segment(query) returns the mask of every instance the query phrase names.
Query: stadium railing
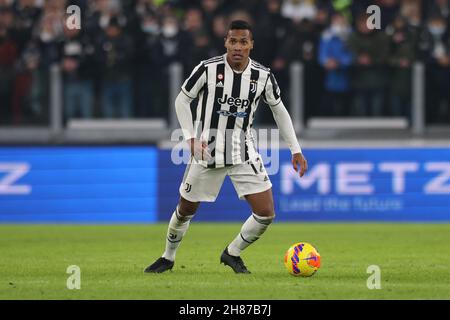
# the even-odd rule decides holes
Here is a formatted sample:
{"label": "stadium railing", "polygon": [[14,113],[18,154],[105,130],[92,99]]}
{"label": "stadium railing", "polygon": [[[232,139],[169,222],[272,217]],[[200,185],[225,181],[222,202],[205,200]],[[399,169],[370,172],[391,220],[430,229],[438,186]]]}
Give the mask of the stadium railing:
{"label": "stadium railing", "polygon": [[[77,119],[70,119],[64,124],[63,105],[63,81],[59,65],[52,65],[50,72],[49,124],[38,127],[0,127],[0,144],[27,143],[156,143],[169,138],[172,130],[179,127],[174,108],[170,108],[168,120],[164,119],[126,119],[122,120],[92,119],[87,120]],[[296,132],[304,138],[319,139],[375,137],[380,138],[393,136],[400,138],[426,138],[429,133],[439,136],[450,136],[450,126],[436,127],[427,125],[425,121],[425,66],[417,61],[412,68],[411,96],[411,119],[386,117],[370,118],[347,117],[343,118],[305,118],[305,94],[304,89],[305,77],[304,66],[299,62],[290,64],[289,75],[290,79],[289,90],[289,108]],[[180,63],[174,63],[169,68],[168,87],[169,103],[172,107],[183,80],[183,69]]]}

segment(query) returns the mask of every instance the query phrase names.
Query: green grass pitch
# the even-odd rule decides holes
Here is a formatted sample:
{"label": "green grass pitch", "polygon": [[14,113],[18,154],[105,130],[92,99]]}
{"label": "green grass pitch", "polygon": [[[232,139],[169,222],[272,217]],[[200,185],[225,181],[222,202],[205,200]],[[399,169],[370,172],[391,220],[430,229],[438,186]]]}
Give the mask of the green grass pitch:
{"label": "green grass pitch", "polygon": [[[450,224],[359,224],[274,223],[263,237],[245,251],[242,256],[252,275],[235,275],[230,268],[219,264],[219,257],[226,244],[234,238],[242,224],[207,224],[194,221],[179,249],[174,271],[162,274],[144,274],[143,269],[162,254],[165,241],[166,224],[146,225],[105,225],[99,226],[77,225],[0,225],[0,299],[214,299],[380,299],[450,299]],[[311,242],[321,254],[322,266],[312,278],[296,278],[286,273],[283,263],[284,253],[289,246],[300,241]],[[67,268],[70,264],[81,267],[81,290],[70,290],[66,288]],[[369,265],[378,265],[381,270],[381,289],[368,290],[367,285]]]}

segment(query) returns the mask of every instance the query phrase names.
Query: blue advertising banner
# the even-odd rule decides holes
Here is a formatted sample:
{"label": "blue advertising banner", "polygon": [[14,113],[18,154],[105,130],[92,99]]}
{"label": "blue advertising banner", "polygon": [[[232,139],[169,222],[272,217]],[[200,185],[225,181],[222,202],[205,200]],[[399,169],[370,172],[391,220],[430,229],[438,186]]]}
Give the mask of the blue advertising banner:
{"label": "blue advertising banner", "polygon": [[[364,149],[308,149],[304,151],[309,163],[308,173],[302,178],[292,169],[290,152],[286,150],[266,154],[263,150],[262,155],[272,182],[277,217],[277,221],[450,221],[450,149],[438,148],[398,148],[385,149],[379,148]],[[244,201],[239,201],[231,183],[227,177],[216,203],[203,203],[195,219],[199,221],[241,221],[250,215],[250,209]],[[160,191],[158,216],[160,220],[168,220],[175,207],[179,197],[178,190],[186,165],[174,165],[171,159],[171,151],[161,151],[159,158],[160,173],[159,178]]]}
{"label": "blue advertising banner", "polygon": [[[168,221],[179,200],[178,191],[186,166],[179,161],[174,163],[171,150],[160,150],[150,147],[121,147],[0,147],[0,222],[130,223]],[[450,148],[377,148],[356,149],[309,149],[303,150],[309,162],[309,171],[301,180],[290,164],[291,157],[288,150],[266,152],[261,150],[263,159],[271,178],[278,221],[450,221]],[[246,202],[239,200],[232,184],[227,178],[215,203],[202,203],[195,221],[242,221],[248,217],[251,210]]]}
{"label": "blue advertising banner", "polygon": [[87,223],[152,222],[156,221],[157,173],[157,149],[149,147],[1,147],[0,152],[0,222],[74,222]]}

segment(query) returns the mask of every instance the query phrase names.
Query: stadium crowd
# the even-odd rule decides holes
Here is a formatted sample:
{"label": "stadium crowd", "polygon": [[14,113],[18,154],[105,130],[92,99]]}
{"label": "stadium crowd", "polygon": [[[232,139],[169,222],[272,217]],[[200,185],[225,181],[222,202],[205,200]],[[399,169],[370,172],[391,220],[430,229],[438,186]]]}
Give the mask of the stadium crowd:
{"label": "stadium crowd", "polygon": [[[411,107],[411,82],[412,66],[415,61],[422,61],[426,67],[426,103],[427,123],[450,123],[450,0],[444,0],[231,0],[67,0],[0,0],[0,124],[48,123],[50,72],[51,65],[58,64],[62,71],[65,118],[143,118],[168,116],[168,66],[175,62],[180,62],[186,75],[202,60],[225,52],[223,40],[229,21],[236,19],[246,20],[253,24],[255,44],[251,57],[272,69],[282,89],[285,102],[289,107],[289,65],[297,60],[304,65],[306,116],[409,116]],[[81,8],[81,30],[70,30],[66,27],[67,7],[73,4]],[[367,6],[375,4],[381,8],[381,30],[372,30],[367,27]]]}

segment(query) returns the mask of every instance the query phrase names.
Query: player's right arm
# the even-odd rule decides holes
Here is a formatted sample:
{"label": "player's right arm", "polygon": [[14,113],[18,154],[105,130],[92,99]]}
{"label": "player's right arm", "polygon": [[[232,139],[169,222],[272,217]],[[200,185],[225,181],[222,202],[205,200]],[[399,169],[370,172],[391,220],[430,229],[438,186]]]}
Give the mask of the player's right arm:
{"label": "player's right arm", "polygon": [[206,143],[203,143],[196,139],[196,134],[194,130],[194,123],[190,105],[192,101],[196,98],[206,82],[206,69],[203,62],[197,66],[183,84],[180,92],[175,101],[175,108],[178,120],[185,139],[190,146],[191,153],[196,160],[209,160],[211,157],[207,149]]}

